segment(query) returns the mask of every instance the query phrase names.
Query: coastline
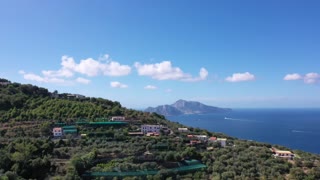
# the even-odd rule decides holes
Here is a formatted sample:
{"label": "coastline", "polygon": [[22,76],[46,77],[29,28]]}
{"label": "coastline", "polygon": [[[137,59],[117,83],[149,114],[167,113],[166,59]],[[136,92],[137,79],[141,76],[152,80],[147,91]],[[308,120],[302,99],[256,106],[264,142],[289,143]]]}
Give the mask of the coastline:
{"label": "coastline", "polygon": [[[282,108],[284,109],[265,108],[253,109],[245,108],[235,109],[231,112],[195,115],[165,116],[168,120],[180,123],[187,126],[202,128],[214,132],[220,132],[233,137],[267,143],[281,145],[294,149],[301,150],[313,153],[320,154],[320,144],[312,143],[308,140],[315,138],[316,139],[320,138],[320,120],[316,117],[320,117],[320,109],[316,108]],[[226,117],[230,119],[225,119]]]}

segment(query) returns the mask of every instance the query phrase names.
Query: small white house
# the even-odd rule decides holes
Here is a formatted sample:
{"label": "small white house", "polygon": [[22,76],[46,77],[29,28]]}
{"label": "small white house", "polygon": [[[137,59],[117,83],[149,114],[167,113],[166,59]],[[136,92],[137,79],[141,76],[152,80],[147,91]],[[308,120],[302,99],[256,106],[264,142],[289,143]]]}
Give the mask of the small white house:
{"label": "small white house", "polygon": [[220,142],[221,146],[221,147],[225,147],[226,145],[226,143],[227,139],[225,138],[217,138],[217,141]]}
{"label": "small white house", "polygon": [[125,117],[123,116],[115,116],[111,117],[111,120],[114,121],[121,121],[125,120]]}
{"label": "small white house", "polygon": [[162,125],[141,125],[141,132],[145,133],[143,134],[152,133],[157,133],[159,134],[162,127]]}
{"label": "small white house", "polygon": [[194,135],[194,138],[195,136],[198,140],[203,141],[207,141],[208,140],[208,136],[206,135]]}
{"label": "small white house", "polygon": [[181,132],[189,132],[188,128],[178,128],[178,131]]}
{"label": "small white house", "polygon": [[53,136],[56,137],[61,137],[63,134],[62,128],[61,127],[60,127],[53,128],[53,129],[52,133],[53,131]]}
{"label": "small white house", "polygon": [[3,86],[8,85],[12,83],[9,82],[0,82],[0,85],[5,85]]}
{"label": "small white house", "polygon": [[67,97],[70,98],[84,99],[86,97],[84,95],[76,94],[68,94]]}
{"label": "small white house", "polygon": [[208,141],[211,142],[220,142],[221,147],[225,147],[226,146],[226,142],[227,140],[228,139],[224,138],[210,137]]}

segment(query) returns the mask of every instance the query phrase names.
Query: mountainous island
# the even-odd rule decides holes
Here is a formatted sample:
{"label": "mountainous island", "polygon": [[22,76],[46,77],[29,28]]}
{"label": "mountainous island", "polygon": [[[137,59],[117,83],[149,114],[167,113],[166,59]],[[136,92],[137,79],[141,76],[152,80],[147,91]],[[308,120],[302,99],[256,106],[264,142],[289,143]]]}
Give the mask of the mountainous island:
{"label": "mountainous island", "polygon": [[[320,179],[320,156],[316,154],[295,150],[282,146],[239,139],[224,134],[187,126],[166,120],[164,116],[154,113],[138,111],[122,107],[120,103],[101,98],[87,97],[79,94],[51,92],[44,88],[28,84],[15,83],[5,79],[0,79],[0,180],[29,179],[66,179],[70,180],[89,179],[132,180],[172,180],[197,179],[201,180],[214,179],[226,180],[231,179]],[[226,111],[230,110],[206,106],[196,102],[189,102],[181,100],[170,106],[174,113],[197,113]]]}
{"label": "mountainous island", "polygon": [[186,114],[203,114],[210,113],[227,112],[232,110],[229,108],[223,108],[211,106],[206,105],[199,102],[182,100],[181,99],[170,105],[162,105],[155,107],[149,107],[144,111],[149,112],[153,112],[166,116],[174,116]]}

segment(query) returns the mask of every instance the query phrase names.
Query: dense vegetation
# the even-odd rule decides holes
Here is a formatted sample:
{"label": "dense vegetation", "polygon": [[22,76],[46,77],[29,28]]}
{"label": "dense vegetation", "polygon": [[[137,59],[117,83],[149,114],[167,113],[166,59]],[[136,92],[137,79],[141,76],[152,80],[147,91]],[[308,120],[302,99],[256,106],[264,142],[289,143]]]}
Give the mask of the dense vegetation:
{"label": "dense vegetation", "polygon": [[[152,114],[133,110],[122,107],[119,102],[114,102],[100,98],[76,98],[63,94],[51,93],[46,89],[31,85],[24,85],[13,83],[1,78],[0,82],[9,82],[0,86],[0,179],[80,179],[84,178],[83,174],[87,172],[120,172],[158,170],[157,174],[153,175],[126,177],[124,179],[320,179],[320,156],[300,151],[293,151],[298,156],[292,160],[272,157],[271,145],[252,141],[239,140],[220,133],[215,133],[196,128],[188,127],[191,134],[205,135],[228,138],[227,147],[221,147],[219,143],[203,143],[191,146],[187,137],[188,133],[178,132],[177,128],[183,125],[165,120],[163,116],[153,113]],[[94,121],[107,121],[110,116],[124,116],[130,120],[126,126],[95,126],[77,125],[77,130],[87,136],[83,137],[71,135],[67,135],[62,139],[52,138],[52,128],[58,123],[73,124],[79,120]],[[129,132],[139,131],[140,125],[145,123],[156,124],[161,124],[171,129],[170,133],[162,131],[160,137],[134,136],[129,136]],[[178,166],[186,159],[197,159],[207,166],[204,169],[185,173],[175,173],[167,170]],[[112,179],[122,179],[121,177],[115,177]],[[280,149],[288,148],[276,146]],[[212,147],[209,151],[206,147]],[[107,179],[111,177],[101,177]]]}

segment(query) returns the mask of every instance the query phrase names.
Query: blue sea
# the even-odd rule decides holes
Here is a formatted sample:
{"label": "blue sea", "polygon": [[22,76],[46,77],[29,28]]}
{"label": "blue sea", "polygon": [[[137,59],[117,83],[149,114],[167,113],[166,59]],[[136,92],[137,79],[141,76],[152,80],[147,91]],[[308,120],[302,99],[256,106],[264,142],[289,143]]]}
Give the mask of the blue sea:
{"label": "blue sea", "polygon": [[233,112],[211,114],[195,115],[167,116],[167,119],[189,126],[203,128],[215,132],[221,132],[227,135],[239,138],[240,139],[254,140],[256,141],[286,146],[292,149],[297,149],[309,152],[320,154],[320,109],[233,109]]}

